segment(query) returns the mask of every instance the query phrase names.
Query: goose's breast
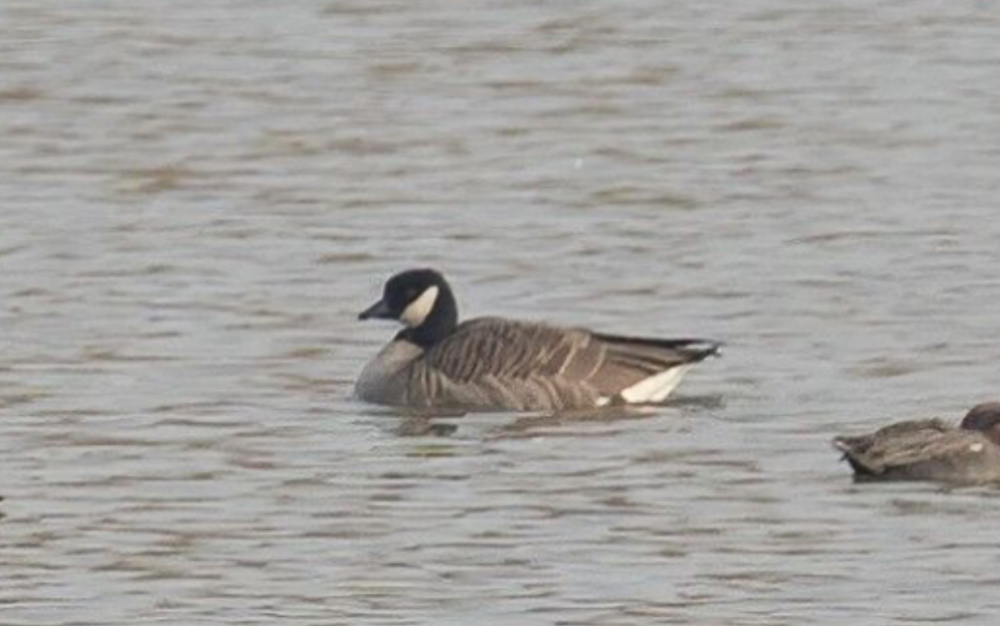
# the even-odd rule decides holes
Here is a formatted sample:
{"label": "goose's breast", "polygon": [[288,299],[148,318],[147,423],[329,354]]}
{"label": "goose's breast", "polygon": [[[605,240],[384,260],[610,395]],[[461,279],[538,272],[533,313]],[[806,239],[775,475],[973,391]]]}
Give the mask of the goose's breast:
{"label": "goose's breast", "polygon": [[355,393],[360,399],[371,402],[386,404],[398,404],[406,395],[406,369],[424,352],[421,348],[407,341],[397,340],[388,344],[366,364],[355,384]]}

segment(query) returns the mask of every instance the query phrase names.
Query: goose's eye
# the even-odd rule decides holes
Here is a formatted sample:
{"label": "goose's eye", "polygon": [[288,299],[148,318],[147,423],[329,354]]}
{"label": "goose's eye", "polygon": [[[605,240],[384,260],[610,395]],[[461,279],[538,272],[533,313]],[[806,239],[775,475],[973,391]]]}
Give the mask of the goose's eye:
{"label": "goose's eye", "polygon": [[406,289],[405,294],[406,300],[410,300],[414,299],[417,294],[416,290],[411,287]]}

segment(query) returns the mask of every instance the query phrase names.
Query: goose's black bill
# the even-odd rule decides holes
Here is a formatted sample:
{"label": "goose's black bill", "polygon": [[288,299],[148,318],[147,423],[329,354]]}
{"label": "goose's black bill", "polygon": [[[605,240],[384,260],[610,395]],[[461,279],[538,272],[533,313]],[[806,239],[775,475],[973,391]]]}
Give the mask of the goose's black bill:
{"label": "goose's black bill", "polygon": [[359,314],[358,320],[377,319],[392,319],[395,317],[391,312],[384,300],[380,300]]}

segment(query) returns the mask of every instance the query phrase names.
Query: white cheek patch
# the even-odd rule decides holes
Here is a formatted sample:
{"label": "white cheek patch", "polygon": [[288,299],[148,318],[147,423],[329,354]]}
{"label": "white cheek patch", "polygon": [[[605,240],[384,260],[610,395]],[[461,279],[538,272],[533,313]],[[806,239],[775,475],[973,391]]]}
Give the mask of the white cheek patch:
{"label": "white cheek patch", "polygon": [[402,313],[399,318],[401,322],[410,327],[417,327],[422,324],[433,309],[440,289],[436,286],[431,286],[424,291],[421,295],[407,306]]}

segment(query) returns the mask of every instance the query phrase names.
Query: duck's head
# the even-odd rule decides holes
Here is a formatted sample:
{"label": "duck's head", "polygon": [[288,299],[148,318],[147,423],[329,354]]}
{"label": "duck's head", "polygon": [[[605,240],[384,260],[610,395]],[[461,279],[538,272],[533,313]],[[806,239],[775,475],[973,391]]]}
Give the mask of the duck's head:
{"label": "duck's head", "polygon": [[969,430],[974,430],[979,431],[996,443],[1000,446],[1000,402],[987,402],[976,405],[966,414],[961,423],[961,428]]}
{"label": "duck's head", "polygon": [[440,340],[452,332],[457,325],[458,313],[457,303],[447,282],[441,273],[435,270],[425,268],[404,271],[393,276],[385,283],[382,298],[358,315],[360,320],[374,319],[395,319],[407,327],[398,337],[426,347]]}

